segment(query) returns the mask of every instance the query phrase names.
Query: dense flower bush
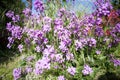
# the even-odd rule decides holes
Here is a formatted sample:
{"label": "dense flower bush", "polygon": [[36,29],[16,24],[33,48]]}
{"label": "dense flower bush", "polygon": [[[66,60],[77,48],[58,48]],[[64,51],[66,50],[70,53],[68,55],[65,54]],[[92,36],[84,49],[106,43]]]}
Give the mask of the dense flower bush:
{"label": "dense flower bush", "polygon": [[[24,18],[24,27],[20,27],[18,24],[20,20],[19,15],[14,15],[16,14],[12,11],[8,11],[5,15],[12,19],[12,22],[7,23],[7,29],[11,34],[8,38],[9,42],[7,46],[9,48],[10,48],[14,45],[19,41],[18,49],[21,54],[26,54],[26,56],[21,60],[25,64],[21,64],[20,68],[17,68],[13,70],[13,75],[15,80],[19,78],[29,79],[29,77],[36,80],[44,79],[45,80],[49,79],[52,74],[52,80],[80,80],[78,79],[85,80],[93,80],[98,73],[99,71],[104,70],[107,72],[111,72],[111,70],[117,69],[120,64],[120,60],[115,56],[119,56],[118,53],[120,53],[120,22],[115,23],[111,24],[111,18],[114,18],[110,16],[112,14],[113,8],[109,0],[101,0],[103,1],[97,0],[95,3],[96,7],[96,11],[91,14],[83,16],[82,18],[76,17],[78,16],[74,13],[69,11],[64,8],[60,8],[57,13],[55,17],[50,17],[46,15],[47,6],[45,4],[42,0],[35,0],[34,4],[36,10],[40,13],[37,15],[33,15],[31,14],[31,10],[27,8],[23,10]],[[120,15],[115,10],[114,14],[115,13],[117,17],[115,18],[119,18]],[[53,2],[49,0],[48,3],[53,3]]]}

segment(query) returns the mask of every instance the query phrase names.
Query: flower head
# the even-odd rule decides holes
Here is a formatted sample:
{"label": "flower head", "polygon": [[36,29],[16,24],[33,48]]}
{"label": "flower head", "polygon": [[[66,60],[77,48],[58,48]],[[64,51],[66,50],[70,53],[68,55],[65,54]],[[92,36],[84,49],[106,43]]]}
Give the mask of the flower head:
{"label": "flower head", "polygon": [[65,80],[64,76],[58,76],[58,80]]}
{"label": "flower head", "polygon": [[20,78],[21,76],[21,71],[22,73],[21,68],[15,68],[13,71],[14,80],[16,80]]}
{"label": "flower head", "polygon": [[76,68],[74,67],[68,67],[67,72],[68,70],[68,73],[72,74],[70,75],[75,75],[76,71]]}
{"label": "flower head", "polygon": [[88,75],[92,73],[93,72],[92,67],[91,69],[88,65],[84,65],[84,69],[82,71],[83,75]]}

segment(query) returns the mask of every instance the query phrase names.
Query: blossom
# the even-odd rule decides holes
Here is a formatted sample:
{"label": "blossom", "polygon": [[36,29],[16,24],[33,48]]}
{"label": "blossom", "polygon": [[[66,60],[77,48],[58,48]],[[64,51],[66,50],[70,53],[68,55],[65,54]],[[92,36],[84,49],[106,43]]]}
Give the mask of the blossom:
{"label": "blossom", "polygon": [[18,47],[19,51],[22,52],[23,50],[23,45],[21,43]]}
{"label": "blossom", "polygon": [[64,62],[63,55],[61,54],[56,54],[55,57],[55,61],[60,63]]}
{"label": "blossom", "polygon": [[26,8],[22,11],[27,18],[30,14],[31,12],[31,10],[29,8]]}
{"label": "blossom", "polygon": [[48,32],[50,32],[51,28],[52,27],[48,25],[44,25],[43,28],[42,28],[45,33]]}
{"label": "blossom", "polygon": [[66,59],[69,61],[70,59],[70,61],[74,59],[74,55],[71,53],[67,53],[66,55]]}
{"label": "blossom", "polygon": [[118,59],[113,59],[112,61],[114,64],[114,66],[120,66],[120,60]]}
{"label": "blossom", "polygon": [[84,48],[83,47],[83,45],[81,41],[77,40],[75,40],[75,44],[76,50]]}
{"label": "blossom", "polygon": [[32,62],[30,61],[34,60],[35,57],[33,56],[28,56],[26,59],[27,62]]}
{"label": "blossom", "polygon": [[68,67],[67,72],[68,70],[68,73],[72,74],[70,75],[75,75],[76,71],[76,68],[74,67]]}
{"label": "blossom", "polygon": [[28,73],[32,72],[33,69],[31,68],[33,67],[27,66],[25,70],[27,74]]}
{"label": "blossom", "polygon": [[89,38],[87,39],[88,43],[88,44],[90,47],[95,46],[96,46],[96,42],[98,42],[93,38]]}
{"label": "blossom", "polygon": [[20,19],[19,15],[16,15],[12,17],[13,22],[17,22],[21,20]]}
{"label": "blossom", "polygon": [[65,80],[64,76],[58,76],[58,80]]}
{"label": "blossom", "polygon": [[120,23],[118,23],[117,25],[116,23],[115,30],[120,33]]}
{"label": "blossom", "polygon": [[42,0],[35,0],[34,5],[35,10],[38,11],[43,12],[44,10],[44,6]]}
{"label": "blossom", "polygon": [[36,49],[35,47],[36,52],[41,52],[41,50],[40,46],[36,46]]}
{"label": "blossom", "polygon": [[14,80],[18,80],[21,76],[22,73],[21,68],[15,68],[13,71]]}
{"label": "blossom", "polygon": [[6,13],[6,15],[7,17],[12,18],[14,16],[14,12],[10,10]]}
{"label": "blossom", "polygon": [[95,30],[95,35],[99,37],[103,36],[104,35],[103,30],[101,27],[96,27]]}
{"label": "blossom", "polygon": [[97,49],[96,54],[100,54],[102,52],[98,50]]}
{"label": "blossom", "polygon": [[84,65],[84,69],[82,71],[83,75],[88,75],[92,73],[93,72],[92,67],[91,69],[88,65]]}
{"label": "blossom", "polygon": [[42,74],[44,70],[46,70],[50,69],[50,64],[51,66],[50,61],[51,60],[46,57],[43,57],[43,58],[38,60],[35,65],[34,73],[37,75]]}

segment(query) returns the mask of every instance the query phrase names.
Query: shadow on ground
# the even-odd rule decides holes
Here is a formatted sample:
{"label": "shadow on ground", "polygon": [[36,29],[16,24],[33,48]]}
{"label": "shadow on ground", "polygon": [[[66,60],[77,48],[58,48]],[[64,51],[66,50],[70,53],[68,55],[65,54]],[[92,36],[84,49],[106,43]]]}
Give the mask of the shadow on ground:
{"label": "shadow on ground", "polygon": [[114,73],[113,73],[108,72],[104,74],[100,76],[99,76],[97,80],[120,80],[120,74],[119,76]]}

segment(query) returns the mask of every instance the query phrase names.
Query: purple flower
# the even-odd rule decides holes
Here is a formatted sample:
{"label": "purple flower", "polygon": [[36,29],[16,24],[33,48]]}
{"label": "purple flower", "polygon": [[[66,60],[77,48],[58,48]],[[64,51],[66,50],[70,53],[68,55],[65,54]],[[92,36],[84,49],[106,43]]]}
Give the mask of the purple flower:
{"label": "purple flower", "polygon": [[117,25],[116,23],[115,30],[120,33],[120,23],[118,23]]}
{"label": "purple flower", "polygon": [[76,50],[84,48],[83,47],[83,46],[82,42],[78,41],[80,40],[75,40],[75,44]]}
{"label": "purple flower", "polygon": [[51,28],[52,27],[48,25],[44,25],[42,29],[45,33],[50,32]]}
{"label": "purple flower", "polygon": [[48,47],[44,49],[43,54],[44,57],[48,57],[52,55],[52,54],[56,54],[56,49],[55,51],[54,46],[48,45],[46,46]]}
{"label": "purple flower", "polygon": [[102,23],[102,19],[98,17],[96,20],[96,24],[99,25]]}
{"label": "purple flower", "polygon": [[52,20],[51,18],[46,16],[46,17],[43,18],[43,22],[46,26],[48,24],[49,26]]}
{"label": "purple flower", "polygon": [[96,27],[95,30],[95,35],[99,37],[103,36],[104,34],[103,29],[100,27]]}
{"label": "purple flower", "polygon": [[26,8],[22,11],[27,18],[30,14],[31,12],[31,10],[29,8]]}
{"label": "purple flower", "polygon": [[10,12],[9,10],[6,14],[7,17],[12,18],[14,16],[14,12],[10,10]]}
{"label": "purple flower", "polygon": [[96,46],[96,42],[98,42],[93,38],[89,38],[87,39],[88,43],[88,44],[90,47],[95,46]]}
{"label": "purple flower", "polygon": [[63,63],[64,62],[63,55],[61,54],[56,54],[55,57],[55,61],[59,63]]}
{"label": "purple flower", "polygon": [[36,46],[35,51],[37,52],[41,52],[41,50],[40,46]]}
{"label": "purple flower", "polygon": [[21,43],[18,47],[19,51],[22,52],[23,50],[23,45]]}
{"label": "purple flower", "polygon": [[46,58],[48,57],[43,57],[43,58],[37,61],[35,65],[34,73],[37,75],[42,74],[44,70],[46,70],[50,69],[50,59]]}
{"label": "purple flower", "polygon": [[65,77],[63,76],[58,76],[58,80],[65,80]]}
{"label": "purple flower", "polygon": [[26,59],[27,62],[30,62],[36,58],[33,56],[28,56]]}
{"label": "purple flower", "polygon": [[19,15],[16,15],[12,17],[13,22],[17,22],[21,20],[20,19]]}
{"label": "purple flower", "polygon": [[11,33],[12,37],[13,37],[20,40],[22,37],[22,28],[19,27],[21,26],[14,26],[14,24],[11,28]]}
{"label": "purple flower", "polygon": [[18,80],[21,76],[22,73],[21,68],[15,68],[13,71],[14,80]]}
{"label": "purple flower", "polygon": [[66,59],[69,61],[70,59],[70,61],[74,59],[74,55],[71,53],[67,53],[66,55]]}
{"label": "purple flower", "polygon": [[31,68],[33,67],[27,66],[25,70],[27,74],[28,73],[32,72],[33,69]]}
{"label": "purple flower", "polygon": [[39,11],[42,12],[44,11],[44,5],[42,1],[43,0],[35,0],[34,5],[35,10],[39,12]]}
{"label": "purple flower", "polygon": [[91,69],[88,65],[84,65],[84,69],[82,71],[83,75],[88,75],[92,73],[93,72],[92,67]]}
{"label": "purple flower", "polygon": [[10,21],[9,24],[8,22],[6,28],[8,31],[12,31],[12,25]]}
{"label": "purple flower", "polygon": [[102,52],[98,50],[97,49],[96,54],[100,54]]}
{"label": "purple flower", "polygon": [[68,70],[68,73],[72,74],[70,75],[75,75],[76,71],[76,68],[74,67],[68,67],[67,72]]}
{"label": "purple flower", "polygon": [[112,61],[114,64],[114,66],[120,66],[120,60],[118,59],[113,59]]}

